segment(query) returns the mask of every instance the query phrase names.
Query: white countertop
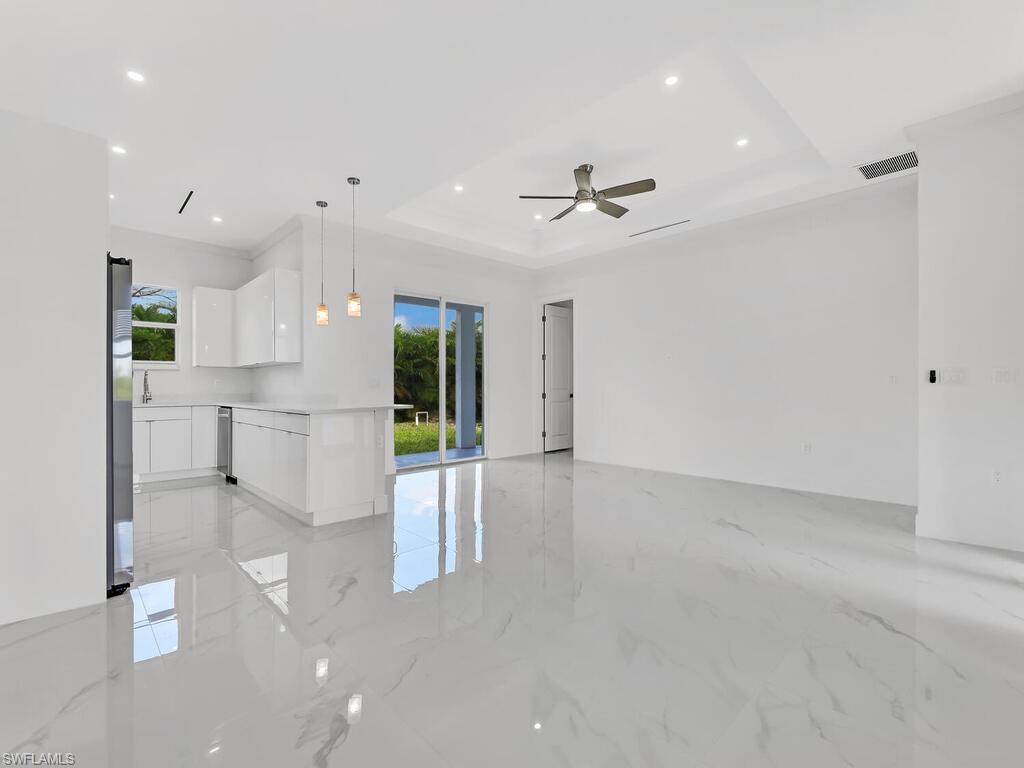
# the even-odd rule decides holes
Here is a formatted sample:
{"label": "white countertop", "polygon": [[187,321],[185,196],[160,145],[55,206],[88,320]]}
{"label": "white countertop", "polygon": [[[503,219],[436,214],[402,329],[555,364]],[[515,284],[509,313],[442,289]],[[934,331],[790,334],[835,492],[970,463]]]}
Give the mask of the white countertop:
{"label": "white countertop", "polygon": [[301,414],[306,415],[318,415],[379,410],[396,410],[411,409],[412,405],[387,403],[364,405],[338,406],[301,404],[293,402],[239,401],[207,400],[155,401],[147,403],[133,403],[133,408],[174,407],[207,406],[219,406],[236,408]]}

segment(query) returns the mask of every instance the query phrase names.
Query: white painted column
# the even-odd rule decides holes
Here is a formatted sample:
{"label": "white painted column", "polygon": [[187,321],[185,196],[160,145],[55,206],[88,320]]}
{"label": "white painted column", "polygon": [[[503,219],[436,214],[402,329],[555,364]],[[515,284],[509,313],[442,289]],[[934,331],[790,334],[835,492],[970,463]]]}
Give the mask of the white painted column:
{"label": "white painted column", "polygon": [[476,307],[456,305],[456,363],[455,367],[456,387],[456,425],[455,448],[471,448],[475,447],[476,405],[476,340],[474,316]]}

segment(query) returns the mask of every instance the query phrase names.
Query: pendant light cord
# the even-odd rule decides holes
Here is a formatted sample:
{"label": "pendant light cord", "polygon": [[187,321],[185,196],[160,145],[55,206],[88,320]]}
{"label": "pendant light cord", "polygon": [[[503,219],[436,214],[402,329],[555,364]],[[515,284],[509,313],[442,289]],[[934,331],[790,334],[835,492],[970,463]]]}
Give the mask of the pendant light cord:
{"label": "pendant light cord", "polygon": [[355,184],[352,184],[352,292],[355,292],[356,255],[356,247],[355,243],[356,239],[355,224]]}
{"label": "pendant light cord", "polygon": [[320,304],[324,305],[324,208],[321,206],[321,300]]}

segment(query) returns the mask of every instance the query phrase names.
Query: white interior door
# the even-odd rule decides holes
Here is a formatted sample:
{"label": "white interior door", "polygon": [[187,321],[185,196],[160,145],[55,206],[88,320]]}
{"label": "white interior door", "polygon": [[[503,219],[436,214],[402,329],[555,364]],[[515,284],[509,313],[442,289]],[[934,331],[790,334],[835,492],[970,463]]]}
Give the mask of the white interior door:
{"label": "white interior door", "polygon": [[572,447],[573,402],[572,397],[572,309],[553,305],[544,305],[544,397],[544,451],[562,450]]}

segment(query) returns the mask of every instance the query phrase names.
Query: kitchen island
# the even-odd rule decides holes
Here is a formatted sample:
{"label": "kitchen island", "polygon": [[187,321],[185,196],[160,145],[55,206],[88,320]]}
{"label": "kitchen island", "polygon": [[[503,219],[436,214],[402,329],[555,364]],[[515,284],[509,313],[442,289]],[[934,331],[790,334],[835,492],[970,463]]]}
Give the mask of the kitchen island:
{"label": "kitchen island", "polygon": [[[232,472],[240,487],[261,497],[306,524],[318,526],[371,515],[387,508],[385,452],[388,412],[411,407],[406,405],[382,404],[347,406],[324,406],[282,402],[205,402],[182,404],[152,403],[135,405],[135,422],[155,424],[163,417],[187,411],[197,412],[218,407],[231,408]],[[155,446],[143,451],[140,435],[136,435],[136,472],[142,455],[161,454],[164,450]],[[192,447],[190,453],[209,455],[203,447]],[[195,443],[189,426],[187,443]],[[194,462],[188,468],[199,470]],[[146,471],[155,472],[151,465]],[[147,480],[160,478],[150,475]]]}

